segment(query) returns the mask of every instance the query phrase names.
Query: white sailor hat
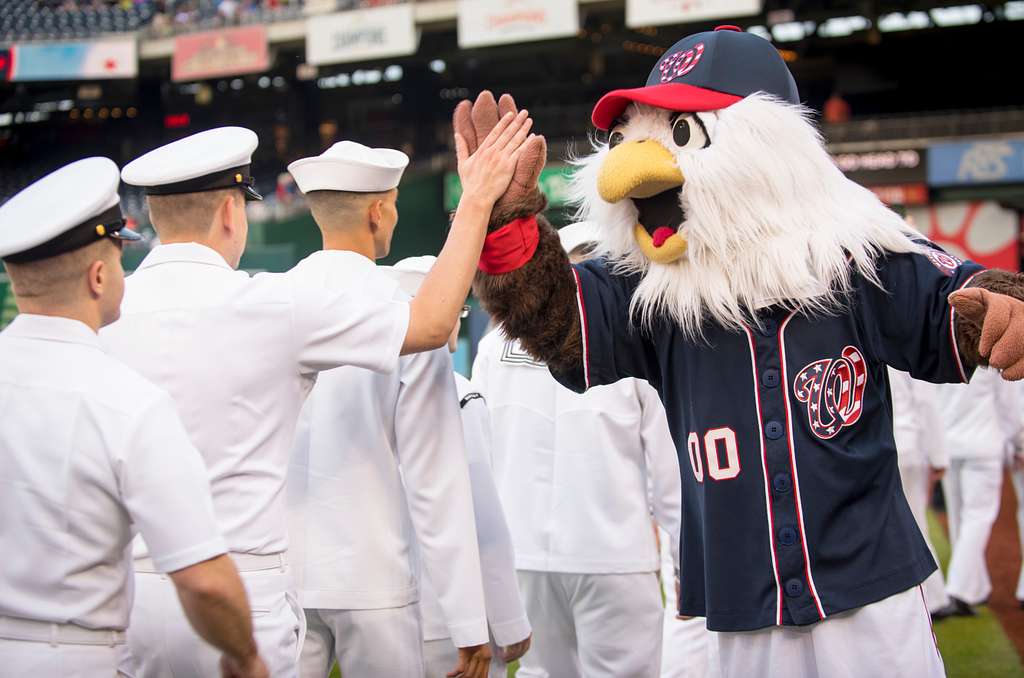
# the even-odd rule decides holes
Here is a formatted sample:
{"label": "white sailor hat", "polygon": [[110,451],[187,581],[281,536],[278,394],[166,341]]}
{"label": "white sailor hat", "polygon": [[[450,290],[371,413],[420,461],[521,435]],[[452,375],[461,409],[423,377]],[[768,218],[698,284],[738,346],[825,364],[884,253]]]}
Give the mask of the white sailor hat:
{"label": "white sailor hat", "polygon": [[558,233],[561,244],[565,252],[569,253],[580,246],[589,243],[597,243],[599,240],[599,233],[595,222],[584,221],[572,224],[559,229]]}
{"label": "white sailor hat", "polygon": [[263,200],[262,196],[255,190],[254,179],[250,173],[251,158],[258,145],[258,137],[251,129],[228,126],[203,131],[154,149],[129,163],[122,171],[121,178],[127,184],[143,187],[148,195],[170,195],[202,192],[237,187],[243,191],[247,200]]}
{"label": "white sailor hat", "polygon": [[415,297],[423,281],[437,260],[435,256],[427,255],[406,258],[389,267],[381,266],[381,270],[398,282],[400,288],[410,296]]}
{"label": "white sailor hat", "polygon": [[140,239],[140,235],[125,227],[118,196],[119,173],[115,162],[103,157],[92,157],[71,163],[31,184],[0,206],[0,258],[10,263],[25,263],[59,255],[84,247],[105,237],[118,240],[135,241]]}
{"label": "white sailor hat", "polygon": [[371,148],[348,140],[336,143],[320,155],[301,159],[291,163],[287,168],[303,193],[319,190],[358,192],[382,192],[396,188],[409,161],[407,154],[397,150],[382,148]]}

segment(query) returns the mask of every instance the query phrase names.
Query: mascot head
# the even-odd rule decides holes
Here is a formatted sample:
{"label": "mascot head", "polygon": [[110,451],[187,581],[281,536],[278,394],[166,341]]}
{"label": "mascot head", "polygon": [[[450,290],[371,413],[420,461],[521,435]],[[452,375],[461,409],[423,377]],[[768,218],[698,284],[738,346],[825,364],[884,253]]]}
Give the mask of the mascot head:
{"label": "mascot head", "polygon": [[774,304],[815,313],[838,309],[854,270],[876,282],[875,261],[880,253],[912,251],[918,247],[903,220],[879,202],[871,192],[850,181],[835,167],[799,98],[793,77],[774,47],[761,37],[727,26],[685,38],[669,49],[654,67],[644,87],[609,92],[595,106],[592,122],[607,133],[607,141],[596,143],[592,154],[579,160],[573,187],[581,218],[597,223],[601,233],[601,249],[619,272],[643,274],[632,302],[634,312],[645,322],[666,313],[690,336],[699,336],[707,319],[732,328],[755,321],[756,309]]}

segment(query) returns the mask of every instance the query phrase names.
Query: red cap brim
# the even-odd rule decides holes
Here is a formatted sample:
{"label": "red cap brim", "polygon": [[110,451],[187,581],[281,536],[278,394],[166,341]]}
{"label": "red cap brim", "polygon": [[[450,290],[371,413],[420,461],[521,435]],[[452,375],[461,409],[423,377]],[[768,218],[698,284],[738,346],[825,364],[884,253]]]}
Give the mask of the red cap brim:
{"label": "red cap brim", "polygon": [[592,122],[598,129],[607,130],[631,102],[639,103],[678,112],[690,112],[718,110],[740,101],[743,97],[680,83],[667,83],[660,85],[648,86],[639,88],[615,90],[604,95],[593,109]]}

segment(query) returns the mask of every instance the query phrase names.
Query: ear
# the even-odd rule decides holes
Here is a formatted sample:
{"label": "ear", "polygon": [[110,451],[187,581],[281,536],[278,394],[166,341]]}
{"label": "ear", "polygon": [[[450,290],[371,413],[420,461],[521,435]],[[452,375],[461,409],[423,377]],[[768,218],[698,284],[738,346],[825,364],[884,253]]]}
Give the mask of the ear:
{"label": "ear", "polygon": [[220,218],[223,229],[229,233],[233,233],[239,226],[235,218],[234,202],[237,197],[233,193],[225,196],[218,209],[218,214]]}
{"label": "ear", "polygon": [[376,199],[371,204],[368,211],[368,214],[371,227],[374,231],[383,218],[383,201],[380,199]]}
{"label": "ear", "polygon": [[102,296],[108,273],[105,262],[101,260],[96,260],[91,264],[87,270],[87,284],[90,295],[94,298],[98,298]]}

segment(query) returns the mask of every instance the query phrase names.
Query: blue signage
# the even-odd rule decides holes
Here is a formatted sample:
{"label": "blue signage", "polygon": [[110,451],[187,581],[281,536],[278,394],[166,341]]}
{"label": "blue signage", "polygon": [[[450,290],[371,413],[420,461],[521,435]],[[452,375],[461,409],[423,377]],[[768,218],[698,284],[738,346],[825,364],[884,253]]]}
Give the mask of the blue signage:
{"label": "blue signage", "polygon": [[928,165],[928,183],[933,186],[973,185],[1024,182],[1024,140],[993,139],[968,143],[953,143],[933,145],[929,148]]}

